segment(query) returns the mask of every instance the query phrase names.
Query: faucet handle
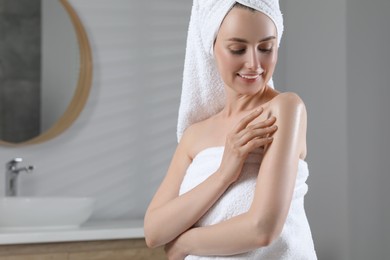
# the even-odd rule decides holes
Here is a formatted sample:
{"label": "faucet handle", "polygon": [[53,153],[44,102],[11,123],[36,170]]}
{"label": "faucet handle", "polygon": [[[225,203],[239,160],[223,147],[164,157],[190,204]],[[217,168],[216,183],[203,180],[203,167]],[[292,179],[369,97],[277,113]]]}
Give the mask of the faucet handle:
{"label": "faucet handle", "polygon": [[22,162],[23,160],[22,158],[16,157],[18,158],[14,158],[8,162],[7,161],[6,168],[8,169],[12,169],[16,167],[18,163]]}
{"label": "faucet handle", "polygon": [[15,158],[14,158],[10,161],[8,162],[11,164],[16,164],[23,161],[23,159],[19,157]]}
{"label": "faucet handle", "polygon": [[7,162],[6,166],[7,164],[7,168],[9,168],[16,165],[21,162],[23,161],[23,159],[18,157],[16,158],[14,158],[8,162]]}

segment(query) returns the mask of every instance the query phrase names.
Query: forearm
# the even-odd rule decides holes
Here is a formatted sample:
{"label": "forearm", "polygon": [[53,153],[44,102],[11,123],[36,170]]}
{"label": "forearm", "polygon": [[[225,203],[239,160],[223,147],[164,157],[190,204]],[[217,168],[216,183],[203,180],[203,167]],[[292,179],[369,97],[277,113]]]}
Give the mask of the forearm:
{"label": "forearm", "polygon": [[265,231],[264,233],[253,220],[249,213],[245,213],[215,225],[204,227],[193,228],[184,233],[177,239],[176,243],[189,255],[209,256],[216,255],[234,255],[250,251],[260,247],[268,245],[269,241]]}
{"label": "forearm", "polygon": [[221,177],[220,173],[218,171],[193,189],[182,195],[157,208],[150,210],[145,217],[145,230],[148,246],[155,247],[163,245],[174,239],[195,224],[206,212],[225,191],[229,187],[229,183]]}

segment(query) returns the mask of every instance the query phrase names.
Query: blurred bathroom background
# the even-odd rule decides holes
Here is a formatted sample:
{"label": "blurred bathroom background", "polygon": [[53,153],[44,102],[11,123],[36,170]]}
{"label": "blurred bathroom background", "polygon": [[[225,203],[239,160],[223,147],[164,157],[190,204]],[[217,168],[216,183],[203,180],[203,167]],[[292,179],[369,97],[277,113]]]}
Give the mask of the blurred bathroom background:
{"label": "blurred bathroom background", "polygon": [[[390,130],[390,86],[389,18],[390,0],[338,0],[320,1],[300,0],[290,1],[280,0],[285,20],[285,30],[279,54],[279,62],[275,78],[275,86],[281,91],[297,92],[305,102],[308,113],[308,137],[309,189],[305,204],[319,260],[352,260],[385,259],[389,258],[390,234],[390,204],[390,173]],[[180,96],[187,27],[192,2],[179,0],[153,1],[113,0],[68,0],[79,14],[87,31],[93,53],[93,83],[88,101],[80,116],[73,125],[58,137],[40,144],[13,147],[7,146],[0,147],[0,166],[15,157],[22,157],[25,164],[35,165],[34,173],[20,175],[20,196],[92,196],[97,198],[97,206],[91,220],[142,219],[148,203],[165,173],[176,144],[176,119]],[[4,37],[7,21],[0,19],[0,133],[3,138],[12,138],[28,128],[40,128],[39,109],[41,101],[38,79],[29,76],[30,71],[41,67],[32,61],[27,70],[10,72],[6,66],[9,55]],[[36,114],[25,118],[15,118],[23,124],[10,130],[6,129],[18,113],[7,119],[9,109],[17,111],[27,110]],[[21,27],[33,33],[40,33],[30,20]],[[0,195],[4,196],[4,169],[0,179]],[[64,53],[69,53],[73,47],[71,43],[61,46]],[[6,98],[3,92],[13,92],[14,96]],[[0,14],[5,11],[0,0]],[[34,40],[42,40],[41,36],[34,35]],[[33,56],[39,56],[39,47]],[[28,84],[23,77],[32,79]],[[31,43],[27,48],[41,43]],[[32,0],[24,0],[27,6]],[[9,137],[2,135],[7,131]]]}

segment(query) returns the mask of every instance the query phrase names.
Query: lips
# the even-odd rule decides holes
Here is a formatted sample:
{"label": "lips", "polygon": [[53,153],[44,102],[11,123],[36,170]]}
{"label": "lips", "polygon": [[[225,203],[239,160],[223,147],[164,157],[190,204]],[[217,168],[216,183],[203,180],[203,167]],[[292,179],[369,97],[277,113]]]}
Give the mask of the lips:
{"label": "lips", "polygon": [[246,74],[238,74],[239,76],[245,79],[255,79],[259,77],[259,74],[254,74],[250,75]]}
{"label": "lips", "polygon": [[250,80],[254,80],[258,78],[261,74],[262,76],[262,73],[257,73],[255,74],[251,73],[245,74],[247,73],[237,73],[237,75],[244,79]]}

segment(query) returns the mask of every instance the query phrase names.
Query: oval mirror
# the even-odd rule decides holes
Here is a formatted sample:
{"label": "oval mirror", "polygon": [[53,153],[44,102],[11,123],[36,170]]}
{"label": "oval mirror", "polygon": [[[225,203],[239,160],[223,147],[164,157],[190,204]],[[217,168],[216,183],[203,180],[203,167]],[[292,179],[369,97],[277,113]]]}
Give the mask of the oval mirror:
{"label": "oval mirror", "polygon": [[67,0],[0,0],[0,145],[19,145],[40,143],[48,140],[60,134],[72,124],[81,112],[87,100],[91,84],[92,74],[92,60],[90,47],[85,30],[78,16]]}

